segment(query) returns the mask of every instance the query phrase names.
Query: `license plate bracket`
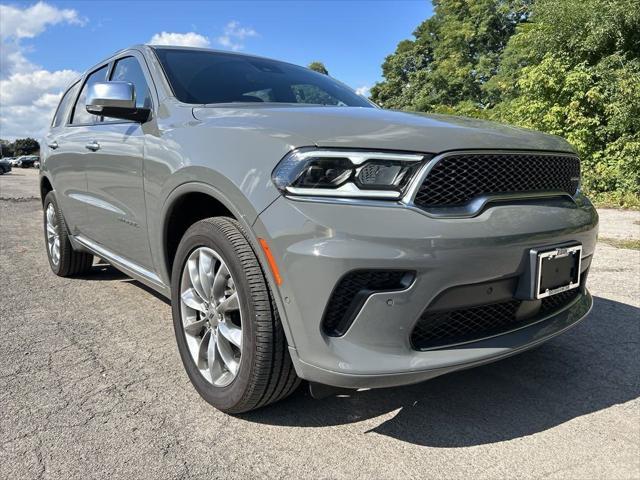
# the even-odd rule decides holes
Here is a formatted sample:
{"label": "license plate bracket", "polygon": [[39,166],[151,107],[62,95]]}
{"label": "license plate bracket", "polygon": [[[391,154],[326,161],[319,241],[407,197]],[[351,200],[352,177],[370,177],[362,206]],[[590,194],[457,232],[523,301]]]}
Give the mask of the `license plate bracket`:
{"label": "license plate bracket", "polygon": [[561,247],[543,251],[537,251],[536,267],[535,272],[535,298],[540,299],[548,297],[580,286],[580,280],[582,249],[582,245],[573,245],[575,246]]}

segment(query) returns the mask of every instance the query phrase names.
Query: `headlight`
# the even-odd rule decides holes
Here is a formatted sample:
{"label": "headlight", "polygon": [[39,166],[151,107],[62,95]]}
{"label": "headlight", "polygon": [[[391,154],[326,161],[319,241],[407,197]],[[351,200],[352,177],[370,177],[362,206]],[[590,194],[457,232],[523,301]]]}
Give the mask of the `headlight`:
{"label": "headlight", "polygon": [[392,199],[400,198],[411,178],[415,173],[425,156],[420,154],[412,154],[381,152],[346,151],[313,149],[293,151],[282,159],[274,171],[272,177],[277,188],[284,193],[292,195]]}

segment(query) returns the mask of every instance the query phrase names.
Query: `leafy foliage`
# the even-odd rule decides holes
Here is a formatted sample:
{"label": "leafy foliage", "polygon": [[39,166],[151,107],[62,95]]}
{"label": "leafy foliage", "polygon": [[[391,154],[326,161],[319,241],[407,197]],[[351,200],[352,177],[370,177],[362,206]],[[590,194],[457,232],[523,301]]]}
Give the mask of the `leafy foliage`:
{"label": "leafy foliage", "polygon": [[4,140],[0,140],[2,147],[2,157],[13,156],[36,154],[40,151],[40,145],[34,138],[25,138],[23,139],[18,139],[13,142],[11,142]]}
{"label": "leafy foliage", "polygon": [[527,1],[481,0],[441,0],[435,3],[437,12],[414,32],[415,40],[402,41],[383,65],[384,80],[372,89],[372,99],[386,107],[483,117],[540,130],[567,138],[580,153],[583,163],[583,187],[597,199],[622,204],[640,205],[640,4],[635,0],[538,0],[533,4]]}
{"label": "leafy foliage", "polygon": [[314,61],[308,65],[308,68],[314,71],[327,75],[329,75],[329,73],[327,69],[323,63],[319,61]]}
{"label": "leafy foliage", "polygon": [[480,107],[490,106],[491,100],[483,86],[497,73],[501,53],[518,25],[528,19],[530,0],[435,0],[435,15],[423,22],[414,32],[415,40],[405,40],[399,43],[395,53],[387,57],[382,67],[385,80],[372,88],[372,99],[388,108],[409,108],[428,112],[439,106],[454,106],[461,102],[470,101]]}

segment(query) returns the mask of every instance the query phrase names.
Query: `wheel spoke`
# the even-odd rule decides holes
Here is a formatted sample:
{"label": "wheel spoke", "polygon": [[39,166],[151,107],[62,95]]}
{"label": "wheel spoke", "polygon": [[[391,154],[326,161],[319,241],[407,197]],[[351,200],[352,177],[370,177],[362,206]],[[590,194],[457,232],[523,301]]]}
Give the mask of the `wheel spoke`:
{"label": "wheel spoke", "polygon": [[222,314],[237,310],[239,309],[239,304],[237,292],[235,292],[225,299],[219,304],[217,308],[218,312],[222,313]]}
{"label": "wheel spoke", "polygon": [[192,309],[197,310],[203,313],[207,312],[206,302],[205,301],[194,288],[190,288],[182,293],[181,298],[185,305]]}
{"label": "wheel spoke", "polygon": [[184,329],[187,334],[194,336],[196,336],[200,334],[206,323],[206,321],[204,320],[197,320],[192,322],[191,322],[184,325]]}
{"label": "wheel spoke", "polygon": [[199,255],[194,258],[191,258],[187,261],[190,280],[193,287],[201,298],[205,300],[209,300],[208,293],[204,291],[200,280],[198,262],[199,264]]}
{"label": "wheel spoke", "polygon": [[211,331],[207,330],[200,341],[198,348],[197,359],[197,364],[198,368],[203,368],[207,365],[208,357],[208,349],[211,339]]}
{"label": "wheel spoke", "polygon": [[47,216],[47,220],[49,224],[53,224],[54,212],[52,204],[48,204],[50,205],[47,208],[46,214]]}
{"label": "wheel spoke", "polygon": [[50,235],[55,236],[57,235],[57,232],[53,225],[49,222],[47,224],[47,231]]}
{"label": "wheel spoke", "polygon": [[242,329],[231,323],[232,322],[221,322],[218,326],[218,334],[221,335],[231,343],[237,347],[241,349],[242,339]]}
{"label": "wheel spoke", "polygon": [[225,292],[225,287],[229,276],[229,272],[228,268],[224,262],[222,262],[215,276],[213,283],[213,294],[216,299],[220,299],[224,298]]}
{"label": "wheel spoke", "polygon": [[216,347],[216,338],[212,333],[209,337],[209,340],[207,350],[207,357],[209,373],[211,378],[211,382],[215,382],[216,378],[216,363],[217,359],[216,352],[217,348]]}
{"label": "wheel spoke", "polygon": [[228,341],[221,335],[216,336],[217,349],[220,356],[227,369],[234,377],[237,373],[239,363],[235,357],[233,351],[230,346]]}
{"label": "wheel spoke", "polygon": [[210,299],[213,274],[213,269],[214,263],[213,259],[209,254],[204,251],[200,251],[198,265],[198,274],[201,285],[204,293],[207,299]]}

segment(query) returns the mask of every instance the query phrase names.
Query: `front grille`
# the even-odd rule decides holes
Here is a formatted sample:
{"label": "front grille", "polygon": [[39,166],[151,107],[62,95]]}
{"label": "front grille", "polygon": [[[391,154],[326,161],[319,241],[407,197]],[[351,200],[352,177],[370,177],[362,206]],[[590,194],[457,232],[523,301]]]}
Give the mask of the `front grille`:
{"label": "front grille", "polygon": [[475,198],[486,195],[558,191],[574,196],[579,186],[580,168],[579,158],[573,156],[557,154],[511,153],[461,153],[449,155],[443,158],[430,170],[419,189],[414,200],[415,204],[422,208],[437,208],[463,206]]}
{"label": "front grille", "polygon": [[415,276],[415,272],[403,270],[356,270],[345,275],[338,283],[329,299],[322,322],[323,331],[329,336],[340,336],[346,332],[369,296],[373,293],[380,291],[400,290],[409,287]]}
{"label": "front grille", "polygon": [[540,301],[540,309],[531,316],[522,317],[517,314],[523,302],[519,300],[515,300],[441,312],[433,312],[425,311],[415,326],[411,336],[411,342],[414,349],[422,350],[477,340],[488,337],[501,334],[532,323],[545,316],[558,311],[567,305],[577,297],[581,289],[577,288],[545,298]]}

